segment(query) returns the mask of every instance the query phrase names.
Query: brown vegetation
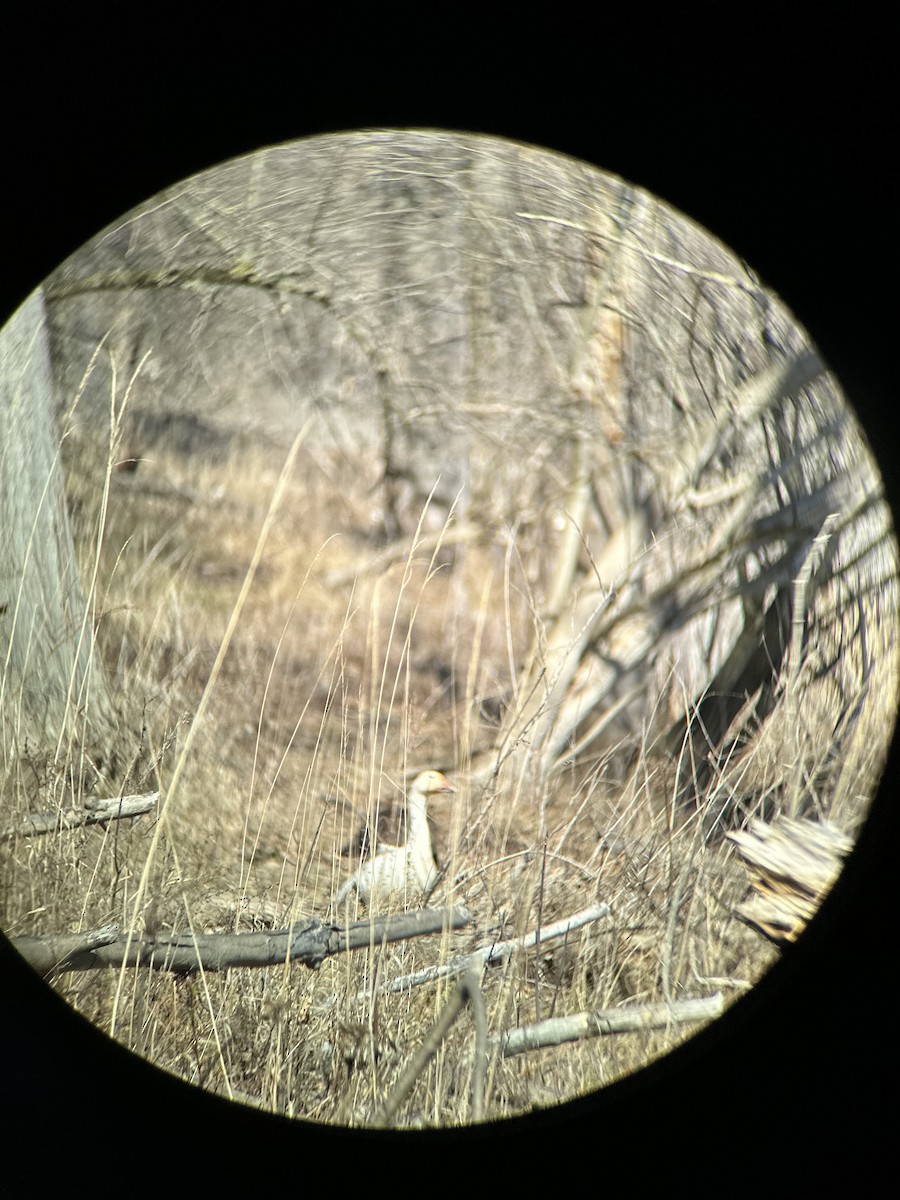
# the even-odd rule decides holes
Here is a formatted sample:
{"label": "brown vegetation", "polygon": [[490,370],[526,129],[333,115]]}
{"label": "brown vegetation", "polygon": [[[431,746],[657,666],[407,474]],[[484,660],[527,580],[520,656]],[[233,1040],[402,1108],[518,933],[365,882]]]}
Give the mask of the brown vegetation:
{"label": "brown vegetation", "polygon": [[[397,133],[319,140],[305,150],[266,151],[250,186],[243,159],[137,213],[67,263],[47,285],[68,511],[98,654],[119,721],[114,734],[87,723],[87,698],[70,694],[55,737],[3,744],[2,829],[23,830],[33,812],[67,813],[127,793],[159,792],[158,814],[2,841],[2,926],[12,936],[118,927],[139,936],[289,928],[325,912],[350,867],[338,849],[423,768],[443,769],[459,791],[433,805],[446,848],[446,870],[429,903],[467,907],[474,921],[454,932],[332,956],[315,971],[296,965],[178,975],[127,969],[60,974],[54,985],[80,1011],[138,1053],[205,1088],[287,1115],[352,1124],[447,1125],[503,1117],[603,1086],[664,1053],[686,1035],[676,1012],[702,1020],[755,982],[778,953],[738,918],[748,878],[722,833],[756,815],[830,821],[852,837],[864,819],[897,711],[897,550],[873,461],[838,387],[794,321],[735,258],[647,196],[581,165],[479,138]],[[593,908],[595,917],[562,939],[541,938],[555,922]],[[548,1046],[548,1019],[569,1018],[578,1039]],[[475,952],[533,935],[497,962]],[[9,705],[27,666],[2,676]]]}
{"label": "brown vegetation", "polygon": [[[508,546],[467,543],[442,564],[439,550],[418,552],[336,589],[326,577],[367,553],[362,498],[345,479],[337,503],[310,503],[301,447],[225,656],[216,662],[276,482],[275,469],[260,461],[221,472],[163,453],[125,489],[114,485],[106,518],[103,587],[97,609],[104,660],[128,708],[117,761],[97,767],[86,754],[80,771],[25,760],[7,784],[7,813],[84,800],[86,792],[159,787],[163,816],[13,843],[6,849],[3,927],[10,933],[120,925],[150,931],[280,928],[308,914],[322,915],[346,865],[337,855],[359,813],[428,763],[452,769],[461,792],[443,814],[453,854],[432,903],[465,903],[477,917],[472,930],[346,956],[313,973],[299,966],[177,979],[139,972],[60,976],[59,990],[92,1020],[153,1061],[206,1087],[292,1115],[353,1123],[374,1120],[404,1066],[445,1003],[452,979],[396,995],[379,993],[380,983],[548,923],[598,901],[608,903],[611,915],[568,939],[487,970],[482,985],[492,1034],[552,1016],[721,992],[731,998],[757,978],[773,954],[734,915],[746,881],[723,845],[706,840],[700,820],[676,821],[663,777],[644,756],[624,787],[607,782],[601,763],[557,773],[549,784],[467,784],[467,763],[492,746],[510,641],[520,654],[527,635],[527,584],[505,574]],[[676,1025],[667,1032],[641,1031],[490,1062],[485,1116],[495,1118],[601,1086],[671,1047],[685,1032]],[[400,1123],[443,1124],[470,1120],[471,1033],[464,1014],[448,1034],[396,1118]]]}

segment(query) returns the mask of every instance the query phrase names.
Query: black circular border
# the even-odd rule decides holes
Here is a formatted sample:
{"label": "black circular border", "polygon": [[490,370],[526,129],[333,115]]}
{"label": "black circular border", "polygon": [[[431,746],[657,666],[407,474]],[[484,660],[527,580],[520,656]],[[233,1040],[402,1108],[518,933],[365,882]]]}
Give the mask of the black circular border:
{"label": "black circular border", "polygon": [[[116,29],[120,9],[92,4],[87,16],[54,16],[43,26],[16,3],[7,19],[7,46],[22,52],[3,80],[6,152],[0,209],[9,247],[0,281],[0,322],[71,251],[126,210],[179,178],[267,144],[321,132],[378,125],[466,129],[517,138],[586,159],[648,188],[704,225],[749,261],[806,325],[844,385],[877,454],[894,514],[898,504],[890,286],[894,214],[886,176],[896,102],[885,23],[840,4],[782,13],[754,5],[741,30],[714,5],[682,6],[663,20],[653,9],[631,24],[560,11],[523,54],[461,10],[448,33],[425,35],[413,47],[398,34],[350,55],[342,31],[261,14],[219,42],[210,31],[224,9],[185,15],[148,8],[144,23]],[[386,1168],[401,1147],[406,1171],[430,1166],[434,1184],[514,1187],[519,1180],[575,1187],[584,1170],[592,1186],[622,1185],[638,1193],[665,1182],[740,1195],[765,1185],[776,1196],[797,1185],[834,1195],[843,1179],[863,1181],[866,1196],[886,1194],[890,1140],[883,1131],[892,1085],[892,960],[898,754],[896,741],[870,819],[839,883],[805,937],[730,1014],[661,1062],[606,1091],[547,1113],[481,1129],[420,1135],[360,1134],[284,1122],[206,1097],[126,1054],[83,1021],[31,974],[0,937],[0,1118],[9,1154],[31,1160],[41,1180],[59,1179],[100,1164],[164,1166],[167,1146],[203,1181],[283,1163],[312,1187],[329,1156],[335,1187]],[[460,1152],[438,1161],[433,1152],[448,1145]],[[414,11],[398,24],[406,37]]]}

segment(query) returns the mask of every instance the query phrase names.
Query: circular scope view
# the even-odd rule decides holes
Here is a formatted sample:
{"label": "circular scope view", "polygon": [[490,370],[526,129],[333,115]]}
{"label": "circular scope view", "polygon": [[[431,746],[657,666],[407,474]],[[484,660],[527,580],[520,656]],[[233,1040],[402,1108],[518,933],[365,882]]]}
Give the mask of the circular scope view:
{"label": "circular scope view", "polygon": [[201,1089],[266,1111],[332,1126],[430,1128],[490,1122],[563,1103],[637,1071],[725,1013],[803,933],[850,853],[881,775],[897,712],[897,546],[876,463],[840,386],[799,322],[736,255],[659,199],[591,165],[500,138],[440,131],[380,130],[316,137],[232,160],[153,197],[67,259],[0,329],[0,925],[18,952],[71,1006],[125,1048]]}

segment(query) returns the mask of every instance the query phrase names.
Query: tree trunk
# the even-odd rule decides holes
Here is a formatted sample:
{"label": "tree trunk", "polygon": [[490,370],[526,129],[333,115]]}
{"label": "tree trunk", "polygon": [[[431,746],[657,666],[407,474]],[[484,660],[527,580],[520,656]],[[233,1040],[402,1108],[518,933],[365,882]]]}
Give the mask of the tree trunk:
{"label": "tree trunk", "polygon": [[5,759],[28,742],[61,747],[72,737],[94,736],[113,721],[112,708],[100,665],[95,657],[92,609],[82,590],[64,498],[42,292],[38,289],[0,332],[0,657],[0,746]]}

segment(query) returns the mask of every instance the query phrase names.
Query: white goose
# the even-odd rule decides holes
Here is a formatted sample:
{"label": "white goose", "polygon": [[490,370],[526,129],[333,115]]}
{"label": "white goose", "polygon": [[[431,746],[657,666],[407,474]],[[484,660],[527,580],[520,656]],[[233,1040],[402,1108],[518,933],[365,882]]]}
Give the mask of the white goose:
{"label": "white goose", "polygon": [[[356,871],[339,889],[333,898],[333,906],[338,906],[354,889],[369,908],[373,897],[380,904],[389,899],[403,898],[431,888],[437,881],[438,875],[427,812],[428,795],[457,791],[440,771],[430,770],[418,774],[410,788],[406,803],[407,827],[405,841],[397,845],[380,840],[370,857],[365,857]],[[365,855],[370,852],[371,844],[367,829],[354,842],[352,849]]]}

